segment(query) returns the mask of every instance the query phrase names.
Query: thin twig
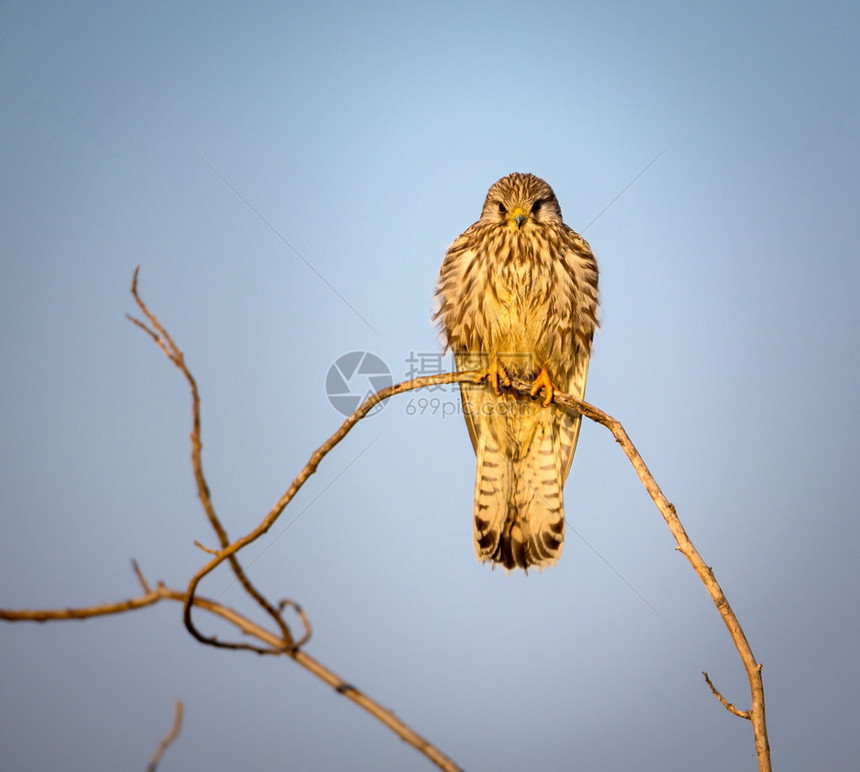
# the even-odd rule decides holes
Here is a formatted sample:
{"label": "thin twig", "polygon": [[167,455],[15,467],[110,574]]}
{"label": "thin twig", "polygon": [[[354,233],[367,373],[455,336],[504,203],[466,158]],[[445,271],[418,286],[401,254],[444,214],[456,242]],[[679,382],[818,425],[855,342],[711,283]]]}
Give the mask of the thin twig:
{"label": "thin twig", "polygon": [[145,594],[150,592],[150,588],[136,560],[132,559],[132,567],[136,577],[138,580]]}
{"label": "thin twig", "polygon": [[220,554],[218,550],[207,547],[197,540],[193,540],[193,544],[202,551],[206,553],[211,555],[215,555]]}
{"label": "thin twig", "polygon": [[751,720],[751,710],[741,710],[737,708],[731,703],[729,703],[719,690],[715,686],[711,680],[708,673],[703,670],[703,675],[708,685],[715,696],[728,711],[741,718]]}
{"label": "thin twig", "polygon": [[290,599],[284,599],[279,602],[278,607],[279,611],[283,612],[284,608],[289,607],[293,609],[298,616],[303,626],[304,632],[301,638],[295,643],[293,648],[297,650],[309,642],[312,636],[312,627],[309,618],[301,606],[296,602]]}
{"label": "thin twig", "polygon": [[174,715],[172,724],[168,732],[160,742],[147,767],[147,772],[155,772],[164,754],[168,748],[178,737],[181,731],[183,718],[184,708],[182,700],[176,700],[174,707]]}

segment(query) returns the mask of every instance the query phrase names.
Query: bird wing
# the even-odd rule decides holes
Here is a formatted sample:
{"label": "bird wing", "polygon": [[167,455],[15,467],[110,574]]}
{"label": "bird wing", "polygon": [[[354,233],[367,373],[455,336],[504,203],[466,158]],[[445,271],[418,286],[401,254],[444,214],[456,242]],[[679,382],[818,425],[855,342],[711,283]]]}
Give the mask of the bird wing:
{"label": "bird wing", "polygon": [[[482,415],[486,415],[485,407],[492,407],[495,395],[483,384],[460,383],[460,390],[464,417],[473,449],[477,454],[481,428],[477,420]],[[454,355],[457,371],[464,371],[476,368],[474,363],[475,357],[466,353],[459,353]]]}
{"label": "bird wing", "polygon": [[[569,474],[577,444],[581,426],[581,415],[566,411],[561,411],[561,423],[559,432],[562,476],[562,482],[566,481]],[[562,387],[570,394],[580,399],[584,399],[590,359],[589,353],[581,351],[566,385]]]}

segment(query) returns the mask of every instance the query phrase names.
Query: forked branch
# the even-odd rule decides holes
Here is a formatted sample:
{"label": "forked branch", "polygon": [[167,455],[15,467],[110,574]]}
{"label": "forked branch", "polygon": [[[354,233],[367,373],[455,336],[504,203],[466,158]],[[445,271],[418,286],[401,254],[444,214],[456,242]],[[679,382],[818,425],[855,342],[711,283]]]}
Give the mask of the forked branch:
{"label": "forked branch", "polygon": [[[231,608],[212,600],[199,596],[193,599],[193,605],[217,616],[234,626],[239,632],[260,642],[260,647],[273,652],[280,650],[281,655],[288,657],[330,686],[339,694],[355,703],[376,718],[403,740],[421,752],[439,768],[448,772],[459,772],[460,767],[429,741],[413,730],[393,713],[305,652],[294,647],[285,650],[280,635],[265,628]],[[16,610],[0,609],[0,620],[15,622],[32,621],[36,622],[78,620],[123,613],[151,606],[163,601],[172,601],[184,604],[187,598],[184,591],[171,588],[160,582],[152,589],[135,563],[134,570],[143,590],[143,595],[123,601],[76,609]]]}

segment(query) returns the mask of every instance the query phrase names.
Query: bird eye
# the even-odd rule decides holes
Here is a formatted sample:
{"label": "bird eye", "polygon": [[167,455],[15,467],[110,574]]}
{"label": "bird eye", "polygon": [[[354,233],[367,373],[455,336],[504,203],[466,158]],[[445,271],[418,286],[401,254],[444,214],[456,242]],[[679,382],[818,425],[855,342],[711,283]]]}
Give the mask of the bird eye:
{"label": "bird eye", "polygon": [[539,211],[544,202],[542,200],[538,200],[533,203],[532,208],[532,213],[535,214]]}
{"label": "bird eye", "polygon": [[498,208],[500,213],[504,214],[508,211],[507,210],[503,203],[499,202],[498,204]]}

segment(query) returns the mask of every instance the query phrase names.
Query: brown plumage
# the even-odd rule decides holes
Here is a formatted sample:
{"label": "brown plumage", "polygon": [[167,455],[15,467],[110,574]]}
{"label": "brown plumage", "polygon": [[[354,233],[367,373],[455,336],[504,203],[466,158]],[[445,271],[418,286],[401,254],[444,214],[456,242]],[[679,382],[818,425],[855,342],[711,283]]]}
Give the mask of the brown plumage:
{"label": "brown plumage", "polygon": [[[477,459],[473,526],[477,559],[512,567],[547,567],[556,563],[562,551],[564,532],[563,485],[568,476],[582,420],[546,403],[553,387],[583,398],[598,304],[598,271],[589,243],[563,223],[557,198],[548,184],[532,174],[513,173],[503,178],[489,189],[480,218],[452,243],[443,261],[436,291],[438,306],[436,315],[460,370],[486,369],[490,383],[460,385],[464,414]],[[541,401],[518,397],[503,387],[509,375],[535,379],[535,394],[542,389],[548,397]]]}

